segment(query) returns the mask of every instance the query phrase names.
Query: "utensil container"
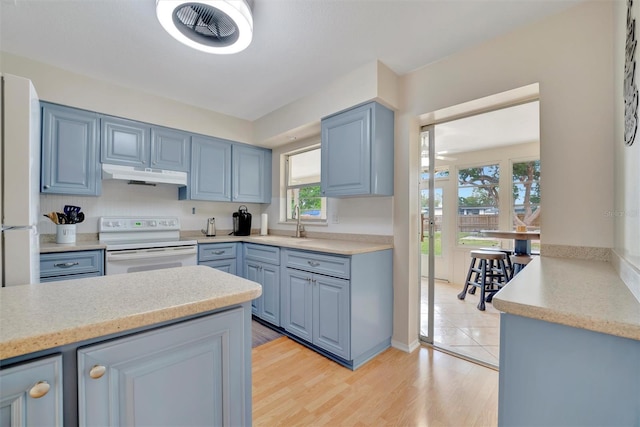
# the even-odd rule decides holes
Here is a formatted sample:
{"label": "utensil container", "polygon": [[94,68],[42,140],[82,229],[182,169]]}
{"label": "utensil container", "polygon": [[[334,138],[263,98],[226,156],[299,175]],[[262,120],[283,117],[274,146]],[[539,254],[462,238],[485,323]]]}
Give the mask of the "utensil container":
{"label": "utensil container", "polygon": [[56,227],[56,243],[76,243],[76,224],[57,224]]}

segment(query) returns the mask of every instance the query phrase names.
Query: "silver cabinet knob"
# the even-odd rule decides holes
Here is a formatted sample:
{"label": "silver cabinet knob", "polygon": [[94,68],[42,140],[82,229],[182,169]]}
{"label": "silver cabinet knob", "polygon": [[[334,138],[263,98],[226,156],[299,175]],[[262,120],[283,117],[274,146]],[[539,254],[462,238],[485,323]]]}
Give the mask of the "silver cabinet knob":
{"label": "silver cabinet knob", "polygon": [[32,387],[29,391],[29,396],[35,399],[36,399],[40,398],[44,396],[48,393],[50,389],[50,385],[45,381],[40,381],[33,385]]}
{"label": "silver cabinet knob", "polygon": [[89,376],[93,379],[98,379],[102,377],[105,373],[106,371],[106,367],[101,365],[95,365],[90,369],[89,374]]}

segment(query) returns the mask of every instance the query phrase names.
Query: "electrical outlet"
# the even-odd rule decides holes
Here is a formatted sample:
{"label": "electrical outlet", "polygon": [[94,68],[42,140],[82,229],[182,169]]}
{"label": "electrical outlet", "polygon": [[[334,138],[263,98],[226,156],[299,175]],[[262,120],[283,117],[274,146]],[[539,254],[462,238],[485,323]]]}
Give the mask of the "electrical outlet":
{"label": "electrical outlet", "polygon": [[194,207],[192,207],[192,214],[195,214],[196,212],[196,208]]}

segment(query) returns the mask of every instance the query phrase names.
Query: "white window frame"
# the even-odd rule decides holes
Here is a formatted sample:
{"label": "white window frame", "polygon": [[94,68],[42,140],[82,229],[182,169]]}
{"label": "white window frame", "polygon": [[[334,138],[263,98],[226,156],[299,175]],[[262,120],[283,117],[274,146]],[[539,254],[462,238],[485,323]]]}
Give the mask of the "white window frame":
{"label": "white window frame", "polygon": [[[320,179],[316,182],[298,185],[289,185],[289,157],[313,150],[320,150],[320,144],[315,144],[301,149],[295,150],[283,154],[284,166],[284,181],[283,185],[284,191],[284,202],[285,206],[284,213],[284,221],[288,223],[293,223],[298,221],[294,216],[293,210],[289,201],[289,191],[306,187],[315,186],[320,186],[321,184]],[[320,218],[315,218],[307,216],[301,216],[301,222],[307,224],[313,224],[320,225],[328,223],[327,212],[327,197],[321,197],[321,201]]]}

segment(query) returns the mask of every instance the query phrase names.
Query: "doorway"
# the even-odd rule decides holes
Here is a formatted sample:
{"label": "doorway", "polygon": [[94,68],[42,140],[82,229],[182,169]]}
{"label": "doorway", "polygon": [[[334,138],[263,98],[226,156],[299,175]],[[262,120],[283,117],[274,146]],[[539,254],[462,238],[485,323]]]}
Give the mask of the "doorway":
{"label": "doorway", "polygon": [[525,208],[519,195],[522,165],[535,164],[539,180],[539,102],[535,100],[423,127],[420,141],[421,147],[419,191],[420,208],[420,273],[420,339],[440,349],[491,367],[497,367],[499,356],[499,312],[488,302],[484,311],[477,310],[479,294],[467,295],[463,301],[457,297],[464,285],[469,266],[471,250],[486,247],[510,249],[513,241],[488,238],[481,231],[488,229],[512,230],[529,210],[540,211],[540,196],[538,182],[528,184],[528,190],[535,190],[535,206],[531,203]]}

